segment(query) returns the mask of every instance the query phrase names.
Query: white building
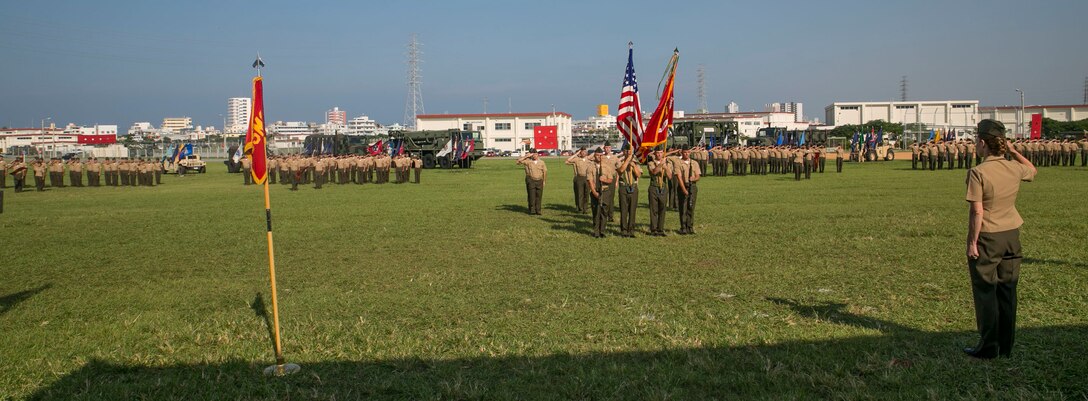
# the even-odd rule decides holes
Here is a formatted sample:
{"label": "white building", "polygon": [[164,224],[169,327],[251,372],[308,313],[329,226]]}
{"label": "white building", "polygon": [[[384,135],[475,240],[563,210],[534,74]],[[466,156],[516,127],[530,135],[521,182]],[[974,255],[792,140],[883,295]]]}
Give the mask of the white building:
{"label": "white building", "polygon": [[882,120],[892,123],[909,124],[920,123],[925,124],[926,129],[942,128],[946,129],[953,128],[967,129],[975,127],[980,120],[979,115],[979,100],[943,100],[938,101],[876,102],[836,102],[825,108],[825,116],[829,125],[859,125],[875,120]]}
{"label": "white building", "polygon": [[557,142],[560,149],[569,149],[572,145],[572,115],[561,112],[541,112],[539,113],[503,113],[481,114],[421,114],[416,117],[416,127],[420,130],[440,130],[455,129],[479,132],[485,147],[511,151],[533,148],[534,126],[557,126]]}
{"label": "white building", "polygon": [[319,132],[319,127],[307,122],[286,122],[278,121],[268,127],[268,130],[270,147],[274,149],[283,149],[302,148],[305,137]]}
{"label": "white building", "polygon": [[146,135],[158,135],[158,130],[149,122],[135,122],[127,131],[126,135],[131,136],[135,138],[142,138]]}
{"label": "white building", "polygon": [[1025,105],[1023,117],[1019,121],[1023,124],[1017,129],[1020,106],[979,107],[979,113],[980,119],[994,119],[1002,122],[1010,133],[1018,137],[1027,135],[1030,131],[1031,115],[1040,113],[1042,117],[1064,122],[1076,121],[1088,118],[1088,104],[1080,105]]}
{"label": "white building", "polygon": [[86,150],[96,147],[106,146],[117,142],[117,125],[96,125],[88,127],[83,127],[70,124],[63,129],[54,127],[44,128],[13,128],[0,130],[0,150],[9,151],[13,147],[27,147],[35,149],[38,153],[50,156],[59,156],[65,153]]}
{"label": "white building", "polygon": [[617,127],[616,117],[608,114],[603,115],[597,115],[591,116],[586,120],[581,120],[573,122],[574,130],[577,131],[584,131],[608,129],[616,129]]}
{"label": "white building", "polygon": [[237,135],[245,134],[248,128],[251,109],[251,99],[246,97],[239,98],[228,98],[228,107],[225,124],[225,133]]}
{"label": "white building", "polygon": [[729,113],[738,113],[739,111],[739,105],[735,102],[731,101],[726,107],[726,112]]}
{"label": "white building", "polygon": [[362,115],[351,119],[346,122],[346,135],[378,135],[378,130],[380,126],[376,121],[372,120],[366,115]]}

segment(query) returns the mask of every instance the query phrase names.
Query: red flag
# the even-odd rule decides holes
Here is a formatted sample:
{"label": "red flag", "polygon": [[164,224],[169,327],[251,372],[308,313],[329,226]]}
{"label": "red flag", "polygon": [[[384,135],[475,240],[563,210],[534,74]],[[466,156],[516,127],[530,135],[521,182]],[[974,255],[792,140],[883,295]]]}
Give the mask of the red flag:
{"label": "red flag", "polygon": [[263,184],[267,178],[266,133],[264,124],[263,105],[263,82],[262,77],[258,76],[253,79],[253,105],[246,137],[244,149],[245,154],[250,160],[252,164],[252,176],[256,184]]}
{"label": "red flag", "polygon": [[1042,114],[1031,114],[1030,137],[1032,139],[1041,139],[1042,121]]}
{"label": "red flag", "polygon": [[667,73],[668,77],[664,89],[661,93],[659,103],[645,129],[641,143],[640,150],[640,154],[646,154],[655,147],[665,143],[668,137],[668,134],[673,122],[674,102],[674,81],[679,52],[676,49],[667,67]]}

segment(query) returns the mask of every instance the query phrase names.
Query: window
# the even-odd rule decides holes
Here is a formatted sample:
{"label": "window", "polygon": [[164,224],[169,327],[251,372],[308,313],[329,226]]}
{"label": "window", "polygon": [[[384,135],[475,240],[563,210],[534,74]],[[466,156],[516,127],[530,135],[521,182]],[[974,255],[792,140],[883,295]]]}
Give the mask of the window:
{"label": "window", "polygon": [[913,105],[898,105],[897,104],[896,109],[913,109],[916,107]]}
{"label": "window", "polygon": [[541,126],[541,123],[537,122],[532,122],[534,123],[525,123],[524,126],[526,130],[532,130],[536,127]]}
{"label": "window", "polygon": [[30,140],[33,138],[29,137],[18,137],[15,139],[20,140]]}
{"label": "window", "polygon": [[495,123],[495,130],[510,130],[511,128],[511,123]]}
{"label": "window", "polygon": [[969,104],[955,104],[951,106],[953,107],[952,108],[970,108],[973,106]]}
{"label": "window", "polygon": [[857,106],[840,106],[840,110],[859,110],[859,107]]}
{"label": "window", "polygon": [[497,142],[512,142],[512,138],[494,138],[494,141]]}
{"label": "window", "polygon": [[472,123],[466,123],[462,125],[462,130],[467,131],[471,131],[472,129]]}
{"label": "window", "polygon": [[479,126],[477,126],[477,131],[484,131],[485,127],[486,126],[481,125]]}

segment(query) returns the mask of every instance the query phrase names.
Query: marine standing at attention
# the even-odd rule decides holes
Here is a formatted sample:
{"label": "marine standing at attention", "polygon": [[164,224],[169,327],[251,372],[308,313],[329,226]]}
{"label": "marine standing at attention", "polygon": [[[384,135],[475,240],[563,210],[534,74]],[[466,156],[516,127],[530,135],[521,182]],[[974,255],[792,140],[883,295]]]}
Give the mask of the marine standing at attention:
{"label": "marine standing at attention", "polygon": [[587,159],[585,148],[580,148],[577,152],[565,161],[565,164],[572,166],[574,175],[573,180],[573,186],[574,202],[576,209],[580,214],[584,214],[588,212],[589,185],[588,181],[589,177],[593,170],[593,162]]}
{"label": "marine standing at attention", "polygon": [[680,230],[677,232],[682,235],[690,235],[695,234],[693,227],[693,223],[698,190],[696,185],[701,176],[701,172],[698,164],[690,159],[690,152],[686,147],[682,150],[680,160],[676,165],[674,170],[678,183],[678,202],[680,218]]}
{"label": "marine standing at attention", "polygon": [[534,151],[530,151],[527,155],[518,159],[516,163],[524,166],[525,172],[525,183],[527,192],[528,210],[528,214],[533,215],[540,215],[542,195],[545,186],[547,173],[547,167],[545,163],[539,159],[538,154]]}
{"label": "marine standing at attention", "polygon": [[594,154],[594,170],[589,182],[590,191],[592,199],[592,208],[593,224],[594,230],[592,236],[595,238],[603,238],[607,235],[604,233],[607,220],[606,207],[610,207],[611,199],[603,195],[614,185],[614,176],[605,172],[602,165],[604,151],[600,148],[597,148]]}
{"label": "marine standing at attention", "polygon": [[620,236],[631,238],[635,237],[634,233],[635,219],[638,202],[638,182],[641,175],[641,170],[637,162],[633,162],[633,153],[630,147],[624,151],[625,157],[618,170],[619,186],[620,230]]}
{"label": "marine standing at attention", "polygon": [[[1017,302],[1017,285],[1022,256],[1019,229],[1024,222],[1014,206],[1021,181],[1032,181],[1036,174],[1036,169],[1030,161],[1009,145],[1005,137],[1005,126],[999,121],[987,119],[978,123],[976,148],[983,161],[968,172],[966,198],[969,205],[969,223],[966,247],[966,253],[972,287],[976,318],[980,339],[976,346],[963,349],[965,353],[976,358],[985,359],[1010,356],[1015,337]],[[1005,152],[1010,152],[1014,161],[1005,160]]]}

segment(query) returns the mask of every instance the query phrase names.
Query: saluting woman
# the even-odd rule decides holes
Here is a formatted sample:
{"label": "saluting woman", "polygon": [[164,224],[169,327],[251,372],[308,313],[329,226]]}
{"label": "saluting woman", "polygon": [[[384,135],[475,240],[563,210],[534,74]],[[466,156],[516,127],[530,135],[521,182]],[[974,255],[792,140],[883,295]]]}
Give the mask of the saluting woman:
{"label": "saluting woman", "polygon": [[[1017,300],[1016,289],[1022,256],[1019,229],[1023,222],[1014,205],[1021,181],[1032,181],[1036,174],[1036,169],[1032,163],[1009,145],[1005,138],[1005,127],[1001,122],[988,119],[980,122],[977,127],[976,149],[983,161],[968,171],[966,199],[970,206],[966,251],[972,286],[977,326],[980,336],[978,345],[963,349],[969,356],[986,359],[1010,355],[1014,343]],[[1010,155],[1012,160],[1006,160],[1005,155]]]}

